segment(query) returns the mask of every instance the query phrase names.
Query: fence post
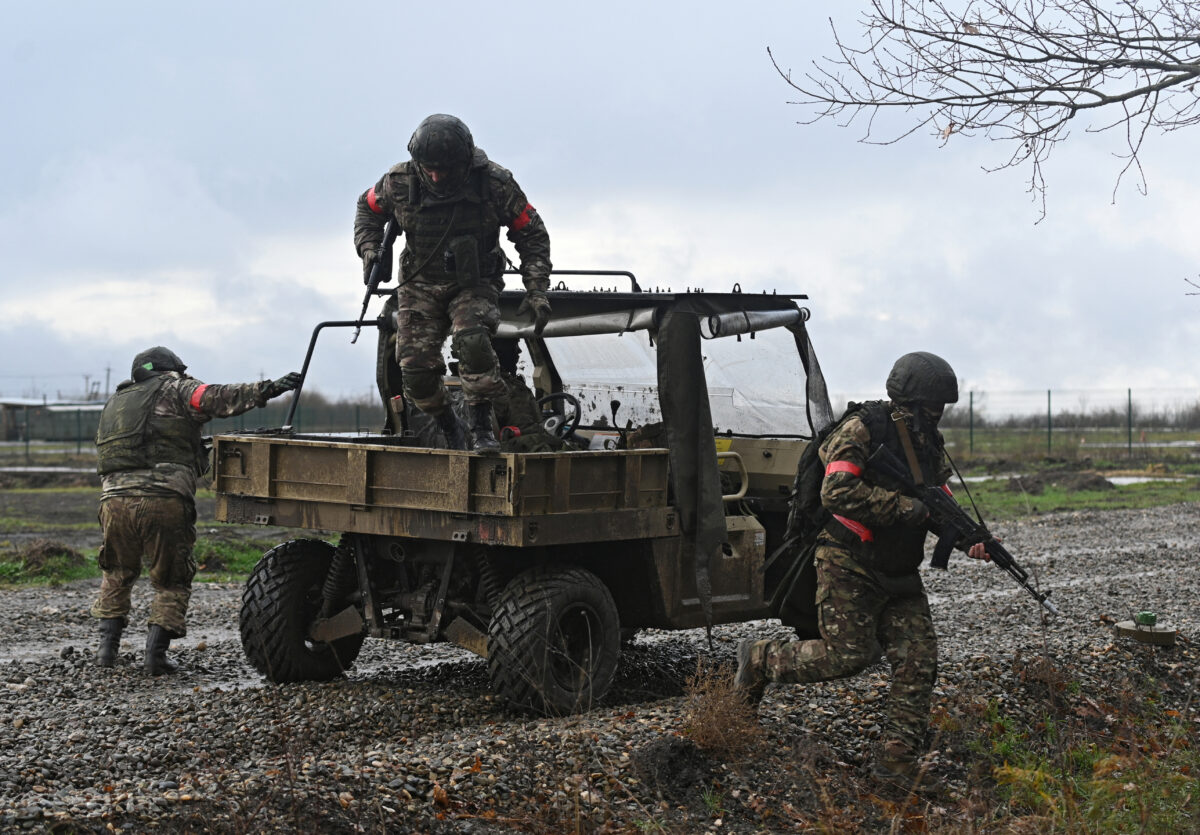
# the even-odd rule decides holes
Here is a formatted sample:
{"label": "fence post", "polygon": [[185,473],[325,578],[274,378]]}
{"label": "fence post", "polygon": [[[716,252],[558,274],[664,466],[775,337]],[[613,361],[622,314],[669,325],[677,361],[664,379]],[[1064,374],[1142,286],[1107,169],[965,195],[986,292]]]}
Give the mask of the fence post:
{"label": "fence post", "polygon": [[77,446],[76,452],[77,456],[81,454],[82,440],[82,410],[78,409],[76,411],[76,424]]}
{"label": "fence post", "polygon": [[1047,391],[1047,451],[1048,457],[1051,453],[1052,447],[1052,422],[1051,399],[1051,391],[1049,388]]}
{"label": "fence post", "polygon": [[23,410],[24,423],[25,457],[27,465],[31,464],[30,445],[30,433],[29,408],[27,405]]}
{"label": "fence post", "polygon": [[969,394],[969,450],[972,455],[974,452],[974,432],[973,405],[974,393],[972,390]]}
{"label": "fence post", "polygon": [[1127,429],[1128,433],[1127,440],[1128,455],[1132,459],[1132,402],[1131,387],[1127,391]]}

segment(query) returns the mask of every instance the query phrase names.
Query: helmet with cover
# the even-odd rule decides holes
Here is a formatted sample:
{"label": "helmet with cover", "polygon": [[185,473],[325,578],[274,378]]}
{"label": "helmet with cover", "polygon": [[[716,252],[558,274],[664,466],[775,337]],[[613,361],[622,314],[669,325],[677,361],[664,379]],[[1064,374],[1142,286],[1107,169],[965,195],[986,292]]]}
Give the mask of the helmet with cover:
{"label": "helmet with cover", "polygon": [[896,404],[947,404],[958,402],[958,385],[955,373],[947,361],[932,353],[922,351],[905,354],[896,361],[887,379],[886,388],[889,398]]}
{"label": "helmet with cover", "polygon": [[475,151],[472,133],[459,118],[445,114],[434,114],[424,119],[414,132],[408,145],[408,150],[418,169],[418,175],[426,188],[437,197],[446,197],[457,193],[466,182]]}
{"label": "helmet with cover", "polygon": [[133,380],[139,382],[162,373],[171,371],[182,372],[188,368],[174,352],[164,346],[156,346],[136,354],[132,364],[131,376]]}

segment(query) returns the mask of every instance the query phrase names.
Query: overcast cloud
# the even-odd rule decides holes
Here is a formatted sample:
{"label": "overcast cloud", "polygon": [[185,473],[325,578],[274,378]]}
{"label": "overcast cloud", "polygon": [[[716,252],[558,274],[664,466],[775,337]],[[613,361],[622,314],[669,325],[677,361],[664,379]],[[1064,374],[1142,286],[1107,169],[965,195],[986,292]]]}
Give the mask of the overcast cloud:
{"label": "overcast cloud", "polygon": [[[855,129],[795,124],[806,116],[767,59],[767,46],[792,70],[829,51],[828,4],[793,2],[522,3],[172,4],[6,3],[0,15],[0,107],[6,128],[0,136],[0,395],[79,394],[85,379],[120,381],[134,353],[153,344],[168,344],[207,382],[230,382],[277,376],[300,365],[314,324],[357,315],[363,285],[350,237],[355,199],[397,161],[419,119],[435,111],[462,116],[491,157],[511,170],[546,220],[558,268],[632,269],[645,286],[808,293],[814,342],[833,391],[878,391],[894,357],[909,350],[933,350],[950,360],[968,387],[983,389],[1195,387],[1200,298],[1187,297],[1185,279],[1200,276],[1200,175],[1193,133],[1151,138],[1143,152],[1149,196],[1125,183],[1111,200],[1119,167],[1114,139],[1077,130],[1048,165],[1048,215],[1043,222],[1019,172],[984,173],[1005,151],[980,139],[917,136],[889,148],[862,145]],[[373,394],[373,339],[351,346],[339,336],[324,339],[309,384],[332,398]],[[835,6],[845,25],[860,4],[848,0]]]}

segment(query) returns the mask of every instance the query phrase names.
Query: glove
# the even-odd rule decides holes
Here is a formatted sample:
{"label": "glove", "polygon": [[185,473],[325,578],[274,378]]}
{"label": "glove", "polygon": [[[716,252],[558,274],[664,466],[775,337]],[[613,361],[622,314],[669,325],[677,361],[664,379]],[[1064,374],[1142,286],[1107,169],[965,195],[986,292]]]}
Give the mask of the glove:
{"label": "glove", "polygon": [[297,372],[291,372],[272,382],[267,383],[263,390],[263,393],[266,399],[272,399],[285,393],[299,388],[302,381],[301,375]]}
{"label": "glove", "polygon": [[363,280],[364,286],[369,285],[371,272],[374,265],[379,259],[379,251],[373,248],[368,247],[363,250],[361,255],[363,266]]}
{"label": "glove", "polygon": [[518,317],[530,312],[534,323],[536,336],[541,335],[551,316],[551,306],[544,291],[536,290],[528,290],[525,295],[517,311]]}
{"label": "glove", "polygon": [[920,527],[925,523],[929,515],[928,509],[924,503],[917,498],[911,499],[913,505],[912,509],[901,516],[901,521],[905,524],[914,527]]}

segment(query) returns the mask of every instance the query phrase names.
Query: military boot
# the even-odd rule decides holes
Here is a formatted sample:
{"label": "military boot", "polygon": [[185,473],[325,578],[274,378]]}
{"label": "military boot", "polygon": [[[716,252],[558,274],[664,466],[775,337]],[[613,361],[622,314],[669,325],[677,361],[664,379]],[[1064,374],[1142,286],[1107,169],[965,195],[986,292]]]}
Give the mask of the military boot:
{"label": "military boot", "polygon": [[920,776],[919,758],[910,746],[898,740],[890,740],[882,743],[877,750],[872,768],[872,775],[881,782],[908,791],[915,787]]}
{"label": "military boot", "polygon": [[152,624],[149,628],[146,644],[144,666],[147,673],[151,675],[172,674],[179,670],[178,664],[168,657],[166,653],[174,633],[157,624]]}
{"label": "military boot", "polygon": [[442,432],[448,449],[463,450],[468,449],[466,436],[463,425],[451,407],[447,405],[442,411],[433,417]]}
{"label": "military boot", "polygon": [[472,418],[472,430],[474,438],[473,450],[483,452],[498,450],[499,444],[495,436],[492,424],[492,410],[490,402],[483,402],[469,405]]}
{"label": "military boot", "polygon": [[737,652],[738,665],[733,686],[742,693],[750,707],[756,708],[762,699],[769,681],[766,668],[766,651],[771,642],[763,640],[757,641],[747,639],[740,642]]}
{"label": "military boot", "polygon": [[119,652],[120,639],[124,628],[124,618],[118,617],[116,618],[105,618],[100,620],[100,643],[95,658],[96,665],[102,667],[113,667]]}

